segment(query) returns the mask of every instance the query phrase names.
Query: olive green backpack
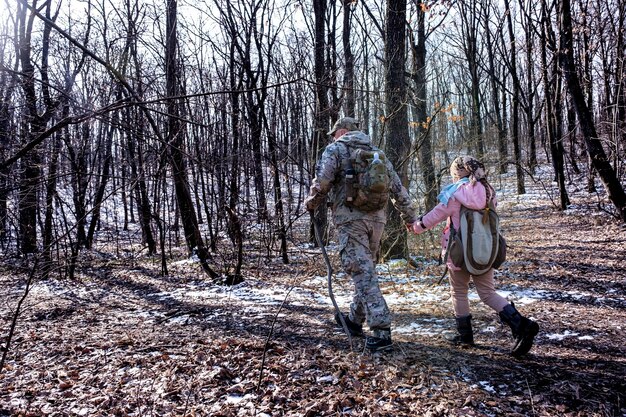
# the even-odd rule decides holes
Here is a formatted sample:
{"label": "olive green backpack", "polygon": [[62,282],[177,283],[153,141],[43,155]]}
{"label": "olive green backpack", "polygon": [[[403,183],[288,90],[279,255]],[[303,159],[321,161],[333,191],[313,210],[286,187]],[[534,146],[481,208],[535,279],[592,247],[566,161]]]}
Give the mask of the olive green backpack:
{"label": "olive green backpack", "polygon": [[387,158],[383,151],[378,149],[372,149],[368,150],[360,148],[353,152],[350,152],[350,158],[346,159],[344,166],[346,186],[346,198],[345,202],[346,206],[357,209],[364,212],[371,212],[383,209],[386,205],[389,198],[390,183],[391,183],[389,172],[386,164]]}

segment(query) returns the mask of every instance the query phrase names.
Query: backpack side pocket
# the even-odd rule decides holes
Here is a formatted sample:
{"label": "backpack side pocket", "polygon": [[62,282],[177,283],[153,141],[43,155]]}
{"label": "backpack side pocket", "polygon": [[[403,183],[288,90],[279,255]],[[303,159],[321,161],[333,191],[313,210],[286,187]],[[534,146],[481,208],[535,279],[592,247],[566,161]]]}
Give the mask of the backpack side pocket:
{"label": "backpack side pocket", "polygon": [[458,232],[448,238],[452,240],[449,245],[449,258],[454,265],[461,268],[465,269],[464,257],[462,241],[459,233]]}
{"label": "backpack side pocket", "polygon": [[498,250],[497,252],[494,260],[492,266],[495,269],[499,269],[500,266],[505,262],[506,258],[506,241],[504,237],[499,232],[498,237]]}

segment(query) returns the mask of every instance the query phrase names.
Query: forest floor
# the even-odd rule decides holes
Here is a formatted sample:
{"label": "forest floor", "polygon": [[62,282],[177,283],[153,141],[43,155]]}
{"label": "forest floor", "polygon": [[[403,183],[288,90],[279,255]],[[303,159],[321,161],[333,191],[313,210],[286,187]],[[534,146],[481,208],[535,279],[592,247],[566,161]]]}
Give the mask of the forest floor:
{"label": "forest floor", "polygon": [[[500,211],[509,246],[507,262],[496,275],[497,290],[515,303],[521,312],[539,322],[541,329],[531,353],[519,360],[508,355],[512,342],[509,330],[500,324],[495,313],[479,302],[473,291],[471,301],[477,348],[450,347],[441,336],[454,327],[447,282],[436,285],[443,270],[435,261],[419,261],[417,269],[398,261],[380,265],[381,286],[394,315],[394,351],[372,355],[364,350],[363,339],[355,339],[352,352],[346,336],[335,326],[326,287],[326,271],[318,248],[293,245],[289,264],[248,253],[243,284],[231,287],[213,286],[192,260],[183,259],[170,263],[168,277],[160,276],[158,259],[95,251],[85,259],[77,281],[50,279],[36,283],[24,304],[4,369],[0,371],[0,416],[370,416],[626,416],[626,230],[613,219],[597,210],[597,197],[572,191],[572,209],[559,212],[538,188],[534,194],[501,196]],[[24,290],[24,278],[11,262],[0,266],[0,329],[5,337],[18,301]],[[345,275],[336,273],[333,286],[339,303],[346,311],[352,287]],[[334,265],[339,266],[335,246],[328,246]]]}

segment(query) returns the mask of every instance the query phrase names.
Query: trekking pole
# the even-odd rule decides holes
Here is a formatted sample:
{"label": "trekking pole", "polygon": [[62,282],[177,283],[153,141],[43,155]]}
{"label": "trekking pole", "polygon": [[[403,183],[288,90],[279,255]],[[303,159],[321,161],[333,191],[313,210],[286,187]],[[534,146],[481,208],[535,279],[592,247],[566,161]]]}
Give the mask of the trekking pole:
{"label": "trekking pole", "polygon": [[348,337],[351,351],[353,351],[353,345],[352,338],[346,323],[343,316],[340,311],[335,299],[332,288],[332,277],[333,271],[332,266],[325,247],[322,240],[320,230],[318,223],[315,218],[312,212],[311,214],[311,219],[313,223],[314,228],[314,232],[317,243],[321,250],[327,269],[327,282],[329,294],[331,300],[335,310],[336,314],[339,318],[344,331]]}

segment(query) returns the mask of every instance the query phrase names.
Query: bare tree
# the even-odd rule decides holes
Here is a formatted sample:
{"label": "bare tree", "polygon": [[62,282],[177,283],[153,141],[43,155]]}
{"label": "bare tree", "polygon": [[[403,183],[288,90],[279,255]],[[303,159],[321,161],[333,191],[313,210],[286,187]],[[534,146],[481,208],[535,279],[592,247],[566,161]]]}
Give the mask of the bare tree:
{"label": "bare tree", "polygon": [[415,109],[415,128],[417,136],[414,146],[418,156],[425,190],[424,205],[426,210],[432,209],[437,203],[438,189],[433,161],[432,142],[430,135],[430,121],[433,116],[429,117],[427,111],[428,103],[426,70],[426,43],[427,39],[425,27],[426,27],[427,5],[421,1],[417,1],[414,6],[417,20],[416,36],[410,31],[409,41],[412,59],[411,66],[411,77],[415,93],[412,101]]}
{"label": "bare tree", "polygon": [[[314,54],[315,96],[313,135],[311,143],[310,166],[314,168],[316,163],[327,144],[327,132],[330,125],[331,115],[330,107],[328,97],[329,87],[329,78],[327,70],[326,57],[326,26],[327,0],[313,0],[314,16]],[[321,227],[325,229],[328,221],[326,204],[322,204],[315,210],[315,222]],[[310,240],[315,242],[315,234],[313,230],[314,225],[311,222],[310,233]],[[327,234],[323,234],[323,239],[327,239]],[[310,175],[314,175],[313,171]]]}
{"label": "bare tree", "polygon": [[519,137],[519,115],[520,93],[520,85],[517,70],[517,53],[515,35],[512,20],[512,14],[509,0],[505,0],[506,15],[510,44],[510,67],[511,77],[513,81],[512,111],[512,118],[510,132],[511,139],[513,143],[517,182],[517,190],[518,194],[525,194],[524,173],[522,163],[521,147]]}
{"label": "bare tree", "polygon": [[213,270],[209,264],[209,253],[204,243],[200,230],[189,187],[186,164],[184,156],[184,130],[181,124],[179,103],[177,99],[180,85],[179,72],[179,62],[177,58],[177,32],[176,28],[177,16],[177,0],[167,0],[166,50],[165,57],[166,69],[166,90],[168,97],[166,104],[168,116],[167,145],[178,206],[183,225],[187,246],[190,252],[196,252],[205,271],[215,280],[219,278],[219,274]]}
{"label": "bare tree", "polygon": [[[41,86],[41,97],[38,93],[39,89],[36,85],[35,63],[33,62],[32,39],[36,15],[24,4],[19,3],[18,7],[17,18],[19,29],[18,49],[17,54],[19,58],[22,77],[21,84],[25,98],[25,112],[23,116],[22,128],[25,133],[25,143],[29,142],[46,130],[47,123],[53,116],[58,104],[51,94],[48,71],[49,65],[48,61],[49,53],[51,26],[46,22],[44,26],[40,55],[39,70],[39,77],[42,81]],[[31,254],[37,252],[37,215],[39,204],[37,196],[41,180],[41,148],[35,147],[21,159],[20,164],[21,173],[19,183],[19,221],[20,251],[24,254]],[[53,19],[50,1],[46,1],[44,5],[45,15],[48,19]]]}
{"label": "bare tree", "polygon": [[[391,0],[387,2],[385,32],[385,94],[385,152],[394,166],[403,184],[407,189],[409,182],[407,157],[410,151],[410,141],[408,129],[408,122],[407,103],[408,99],[405,75],[406,26],[406,0]],[[382,243],[382,252],[385,258],[406,258],[408,254],[406,234],[406,229],[398,211],[389,207],[386,235]]]}
{"label": "bare tree", "polygon": [[571,7],[569,0],[557,1],[560,36],[559,60],[567,85],[568,91],[573,101],[583,134],[589,155],[592,161],[593,165],[605,186],[609,197],[617,209],[619,218],[626,223],[626,194],[607,157],[598,136],[593,118],[582,91],[574,59],[572,30]]}
{"label": "bare tree", "polygon": [[355,61],[351,46],[351,35],[352,7],[354,4],[354,0],[343,0],[343,20],[342,39],[344,58],[344,79],[343,83],[344,105],[344,114],[351,116],[356,116],[355,109],[354,70]]}
{"label": "bare tree", "polygon": [[461,24],[463,49],[468,67],[470,78],[471,113],[469,131],[470,143],[476,150],[476,154],[479,159],[482,159],[485,153],[485,149],[483,133],[483,122],[481,116],[481,99],[480,86],[481,78],[479,61],[480,59],[479,42],[480,14],[478,10],[479,5],[477,0],[458,2]]}
{"label": "bare tree", "polygon": [[549,143],[551,156],[556,180],[559,186],[560,204],[561,209],[566,209],[570,203],[565,183],[564,158],[564,150],[562,138],[562,113],[561,109],[562,95],[562,86],[561,75],[558,70],[558,61],[556,56],[554,56],[550,65],[547,59],[547,48],[551,45],[553,52],[557,48],[554,33],[549,25],[549,17],[547,6],[544,0],[543,5],[543,24],[541,30],[541,56],[542,74],[544,89],[544,94],[546,127]]}

